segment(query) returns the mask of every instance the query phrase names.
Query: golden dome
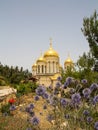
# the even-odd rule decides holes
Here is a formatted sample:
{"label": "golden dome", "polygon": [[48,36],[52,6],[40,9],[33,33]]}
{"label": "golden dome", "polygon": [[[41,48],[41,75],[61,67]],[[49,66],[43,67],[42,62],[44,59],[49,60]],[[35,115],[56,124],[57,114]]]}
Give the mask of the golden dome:
{"label": "golden dome", "polygon": [[50,46],[49,50],[44,53],[44,57],[54,56],[55,57],[59,57],[58,53],[52,48],[52,42],[50,42]]}
{"label": "golden dome", "polygon": [[37,62],[46,62],[46,61],[42,55],[42,52],[41,55],[38,59]]}
{"label": "golden dome", "polygon": [[33,67],[37,67],[37,66],[36,62],[34,65],[33,63],[32,69]]}
{"label": "golden dome", "polygon": [[59,68],[63,68],[61,64],[59,67]]}
{"label": "golden dome", "polygon": [[69,63],[73,63],[73,62],[68,54],[68,58],[65,60],[64,64]]}

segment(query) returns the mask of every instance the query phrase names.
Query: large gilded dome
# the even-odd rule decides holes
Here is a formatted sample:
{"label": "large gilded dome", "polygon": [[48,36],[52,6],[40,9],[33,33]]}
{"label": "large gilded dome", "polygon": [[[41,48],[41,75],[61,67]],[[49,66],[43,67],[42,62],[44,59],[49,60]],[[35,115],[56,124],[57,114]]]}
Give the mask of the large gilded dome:
{"label": "large gilded dome", "polygon": [[59,57],[58,53],[52,48],[52,43],[50,43],[50,47],[49,50],[44,53],[44,57],[48,57],[51,56],[55,57]]}

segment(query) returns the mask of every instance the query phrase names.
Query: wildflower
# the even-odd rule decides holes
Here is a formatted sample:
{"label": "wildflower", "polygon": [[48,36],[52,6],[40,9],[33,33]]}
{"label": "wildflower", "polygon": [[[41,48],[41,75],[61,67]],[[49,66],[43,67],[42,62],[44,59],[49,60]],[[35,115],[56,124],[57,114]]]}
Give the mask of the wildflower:
{"label": "wildflower", "polygon": [[30,105],[29,103],[29,108],[32,109],[34,108],[34,104],[32,102]]}
{"label": "wildflower", "polygon": [[39,100],[39,96],[37,94],[34,98],[35,101],[38,101]]}
{"label": "wildflower", "polygon": [[98,88],[98,85],[95,83],[93,83],[90,87],[91,92],[92,91]]}
{"label": "wildflower", "polygon": [[70,84],[72,83],[73,78],[71,77],[67,77],[66,80],[67,83]]}
{"label": "wildflower", "polygon": [[31,113],[33,108],[34,108],[34,103],[33,105],[32,103],[28,105],[25,110],[26,110],[27,113],[28,111],[29,115]]}
{"label": "wildflower", "polygon": [[62,77],[60,76],[56,79],[59,81],[63,80],[62,79]]}
{"label": "wildflower", "polygon": [[83,115],[87,116],[91,113],[87,110],[84,110],[83,113]]}
{"label": "wildflower", "polygon": [[27,106],[25,109],[25,111],[29,113],[31,111],[33,110],[29,108],[31,107]]}
{"label": "wildflower", "polygon": [[80,83],[86,84],[88,82],[86,81],[88,80],[84,79],[80,81],[82,82]]}
{"label": "wildflower", "polygon": [[44,92],[42,96],[44,99],[48,99],[49,95],[49,94],[45,92],[45,94]]}
{"label": "wildflower", "polygon": [[94,126],[95,130],[98,130],[98,121],[96,122],[95,122]]}
{"label": "wildflower", "polygon": [[91,90],[89,88],[85,88],[82,92],[85,98],[89,98],[90,94],[91,94]]}
{"label": "wildflower", "polygon": [[39,86],[36,90],[36,94],[40,96],[42,96],[45,92],[46,91],[45,87],[41,86]]}
{"label": "wildflower", "polygon": [[93,119],[92,117],[87,117],[87,122],[90,123],[94,120]]}
{"label": "wildflower", "polygon": [[75,89],[74,88],[70,88],[70,94],[74,94],[75,93]]}
{"label": "wildflower", "polygon": [[15,105],[11,105],[9,109],[11,110],[9,111],[13,111],[17,108],[16,107]]}
{"label": "wildflower", "polygon": [[93,100],[93,101],[94,106],[97,102],[98,103],[98,95],[94,97]]}
{"label": "wildflower", "polygon": [[53,92],[55,96],[56,95],[59,94],[59,91],[56,87]]}
{"label": "wildflower", "polygon": [[55,87],[58,88],[62,85],[61,84],[60,82],[57,82]]}
{"label": "wildflower", "polygon": [[64,87],[65,90],[68,86],[69,84],[69,82],[65,82],[63,87]]}
{"label": "wildflower", "polygon": [[31,124],[36,125],[38,125],[40,121],[36,116],[32,117],[30,120]]}
{"label": "wildflower", "polygon": [[15,103],[15,99],[13,98],[11,98],[11,100],[10,98],[8,102],[11,104]]}
{"label": "wildflower", "polygon": [[67,104],[67,102],[65,98],[62,98],[60,102],[63,107],[65,107]]}
{"label": "wildflower", "polygon": [[4,111],[3,116],[8,116],[8,114],[9,113],[5,112]]}
{"label": "wildflower", "polygon": [[81,98],[80,94],[78,93],[76,93],[71,96],[72,102],[72,103],[77,105],[80,104]]}
{"label": "wildflower", "polygon": [[50,96],[50,103],[52,106],[56,106],[58,104],[59,100],[56,96],[52,96],[51,98]]}

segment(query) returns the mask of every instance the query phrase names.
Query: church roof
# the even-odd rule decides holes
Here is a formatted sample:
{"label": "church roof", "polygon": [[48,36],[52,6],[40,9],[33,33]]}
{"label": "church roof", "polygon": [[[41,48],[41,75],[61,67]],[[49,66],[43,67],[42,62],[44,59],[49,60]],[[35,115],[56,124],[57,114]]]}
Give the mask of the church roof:
{"label": "church roof", "polygon": [[39,62],[46,62],[46,61],[42,55],[42,52],[41,55],[36,62],[38,63]]}
{"label": "church roof", "polygon": [[65,60],[64,64],[69,63],[73,63],[73,62],[69,55],[68,54],[68,58]]}
{"label": "church roof", "polygon": [[55,57],[59,57],[58,53],[52,48],[52,41],[50,41],[50,48],[44,53],[44,57],[47,57],[51,56]]}

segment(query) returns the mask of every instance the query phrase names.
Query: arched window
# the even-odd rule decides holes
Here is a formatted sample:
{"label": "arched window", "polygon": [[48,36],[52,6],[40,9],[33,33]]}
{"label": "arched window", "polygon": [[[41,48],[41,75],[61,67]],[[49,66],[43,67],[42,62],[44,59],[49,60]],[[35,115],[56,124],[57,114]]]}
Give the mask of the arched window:
{"label": "arched window", "polygon": [[48,62],[49,66],[49,74],[50,72],[50,61]]}
{"label": "arched window", "polygon": [[44,73],[44,66],[42,64],[42,73]]}
{"label": "arched window", "polygon": [[38,73],[40,73],[40,65],[38,65]]}
{"label": "arched window", "polygon": [[55,71],[55,69],[54,66],[55,68],[54,64],[55,62],[53,60],[53,74]]}

